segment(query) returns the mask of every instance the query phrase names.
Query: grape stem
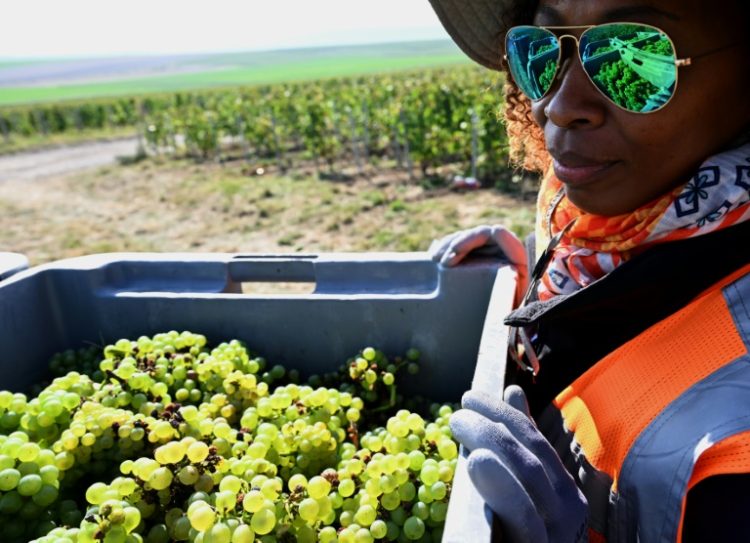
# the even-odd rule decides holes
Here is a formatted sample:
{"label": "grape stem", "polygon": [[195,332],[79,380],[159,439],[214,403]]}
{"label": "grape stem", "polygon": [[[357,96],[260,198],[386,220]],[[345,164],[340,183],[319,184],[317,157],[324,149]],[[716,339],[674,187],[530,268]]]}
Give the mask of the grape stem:
{"label": "grape stem", "polygon": [[396,405],[396,389],[395,385],[389,385],[390,394],[388,403],[379,407],[368,410],[373,413],[376,412],[381,412],[389,409]]}

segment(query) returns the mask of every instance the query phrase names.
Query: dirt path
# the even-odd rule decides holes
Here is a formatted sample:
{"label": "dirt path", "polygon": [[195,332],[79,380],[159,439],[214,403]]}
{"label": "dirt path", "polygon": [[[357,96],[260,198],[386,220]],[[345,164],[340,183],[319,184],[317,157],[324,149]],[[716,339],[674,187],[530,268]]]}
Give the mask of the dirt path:
{"label": "dirt path", "polygon": [[323,179],[311,171],[281,175],[272,168],[261,176],[243,161],[198,164],[193,161],[159,157],[127,165],[114,165],[46,177],[32,182],[18,178],[0,182],[0,250],[24,253],[33,265],[78,255],[122,251],[268,253],[352,251],[410,251],[426,249],[435,237],[480,224],[504,224],[523,236],[533,225],[533,200],[523,201],[494,189],[461,192],[426,187],[408,177],[406,172],[392,168],[373,169],[369,177],[356,176],[353,165],[340,173],[352,175],[350,180]]}
{"label": "dirt path", "polygon": [[59,148],[36,151],[24,152],[0,157],[0,182],[33,180],[102,166],[115,163],[118,157],[135,155],[137,148],[137,138],[132,138],[118,140],[91,142]]}

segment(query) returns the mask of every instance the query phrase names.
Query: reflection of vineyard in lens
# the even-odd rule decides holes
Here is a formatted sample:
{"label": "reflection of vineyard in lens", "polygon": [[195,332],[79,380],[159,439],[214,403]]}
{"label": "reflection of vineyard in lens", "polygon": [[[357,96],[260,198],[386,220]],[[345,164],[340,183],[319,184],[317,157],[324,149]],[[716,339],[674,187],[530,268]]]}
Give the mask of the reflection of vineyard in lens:
{"label": "reflection of vineyard in lens", "polygon": [[539,76],[539,85],[545,92],[551,87],[555,74],[557,66],[557,62],[551,60],[547,62],[547,63],[543,72]]}
{"label": "reflection of vineyard in lens", "polygon": [[535,100],[540,99],[548,90],[551,79],[543,80],[541,76],[549,70],[549,64],[551,60],[555,66],[559,56],[559,46],[557,38],[552,32],[546,29],[535,27],[518,27],[509,33],[506,44],[509,67],[515,81],[525,94]]}
{"label": "reflection of vineyard in lens", "polygon": [[582,44],[582,56],[585,68],[599,88],[618,105],[630,111],[639,112],[646,112],[658,109],[668,101],[674,91],[676,76],[675,54],[671,43],[665,35],[657,32],[650,31],[632,33],[626,36],[611,36],[604,39],[591,38]]}

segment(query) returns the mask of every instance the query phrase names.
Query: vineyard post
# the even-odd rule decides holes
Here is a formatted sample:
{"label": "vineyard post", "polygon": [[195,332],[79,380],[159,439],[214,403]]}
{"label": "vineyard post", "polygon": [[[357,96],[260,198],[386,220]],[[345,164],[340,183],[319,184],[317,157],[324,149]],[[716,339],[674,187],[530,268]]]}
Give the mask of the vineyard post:
{"label": "vineyard post", "polygon": [[334,102],[331,109],[332,117],[333,118],[334,132],[336,140],[339,144],[335,145],[335,162],[341,164],[342,160],[342,147],[343,146],[339,145],[343,138],[340,128],[340,119],[337,110],[335,102]]}
{"label": "vineyard post", "polygon": [[73,112],[74,120],[76,127],[79,132],[83,131],[83,125],[80,107],[76,107]]}
{"label": "vineyard post", "polygon": [[9,129],[6,121],[4,117],[5,116],[0,115],[0,131],[2,131],[3,137],[6,144],[10,144],[10,138]]}
{"label": "vineyard post", "polygon": [[397,168],[402,170],[403,166],[403,156],[400,149],[400,145],[399,138],[398,129],[397,125],[394,125],[392,131],[391,146],[392,152],[397,162]]}
{"label": "vineyard post", "polygon": [[478,131],[479,120],[476,112],[473,108],[471,112],[472,140],[471,147],[471,177],[477,180],[477,167],[479,151],[478,146]]}
{"label": "vineyard post", "polygon": [[138,146],[138,154],[145,154],[147,149],[145,132],[146,128],[145,111],[145,105],[143,101],[139,101],[137,105],[138,116],[138,120],[136,125]]}
{"label": "vineyard post", "polygon": [[111,129],[112,125],[112,118],[113,114],[112,111],[112,107],[108,102],[105,106],[105,113],[104,120],[105,118],[104,127],[106,130]]}
{"label": "vineyard post", "polygon": [[287,168],[284,162],[284,154],[282,148],[282,143],[278,133],[277,127],[277,123],[275,115],[273,109],[271,109],[270,114],[272,129],[275,145],[275,151],[277,164],[282,172],[286,172]]}
{"label": "vineyard post", "polygon": [[37,125],[41,130],[44,137],[48,137],[48,129],[46,121],[44,117],[38,109],[34,108],[32,114],[34,117]]}
{"label": "vineyard post", "polygon": [[221,140],[219,129],[219,124],[216,118],[212,115],[209,119],[208,123],[210,124],[211,133],[213,137],[214,145],[213,151],[215,154],[214,161],[222,165],[224,163],[222,151]]}
{"label": "vineyard post", "polygon": [[370,141],[369,126],[369,113],[366,100],[364,98],[362,101],[363,127],[363,143],[364,159],[365,163],[369,163],[369,156],[370,152],[369,145]]}
{"label": "vineyard post", "polygon": [[364,170],[361,157],[359,148],[357,144],[356,133],[356,124],[352,110],[348,108],[348,114],[351,134],[350,139],[352,150],[354,156],[358,171],[361,176]]}
{"label": "vineyard post", "polygon": [[413,166],[410,154],[410,148],[409,144],[406,118],[404,110],[402,109],[399,114],[399,119],[403,127],[403,147],[404,156],[409,177],[410,181],[414,179]]}
{"label": "vineyard post", "polygon": [[251,150],[250,145],[245,135],[245,124],[242,115],[238,113],[235,120],[237,133],[239,134],[240,141],[242,146],[245,159],[246,163],[251,161]]}

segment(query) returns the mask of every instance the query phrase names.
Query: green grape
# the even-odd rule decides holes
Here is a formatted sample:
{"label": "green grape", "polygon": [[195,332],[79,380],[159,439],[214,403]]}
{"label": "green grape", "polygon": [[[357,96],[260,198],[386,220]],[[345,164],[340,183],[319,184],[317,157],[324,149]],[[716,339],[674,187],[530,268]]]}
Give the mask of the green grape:
{"label": "green grape", "polygon": [[257,490],[252,490],[248,493],[244,495],[243,502],[243,508],[247,511],[251,513],[255,513],[260,510],[263,506],[265,498],[261,492]]}
{"label": "green grape", "polygon": [[15,491],[11,491],[4,494],[0,499],[0,513],[11,515],[17,513],[24,506],[24,502],[20,495]]}
{"label": "green grape", "polygon": [[419,471],[421,470],[425,460],[425,456],[424,453],[418,450],[416,450],[409,453],[410,466],[409,466],[412,471]]}
{"label": "green grape", "polygon": [[389,541],[394,541],[398,539],[401,533],[401,528],[395,523],[391,521],[386,522],[387,528],[387,532],[385,538]]}
{"label": "green grape", "polygon": [[[41,488],[31,497],[34,503],[41,507],[48,507],[57,500],[59,493],[56,487],[49,484],[42,484]],[[23,495],[20,490],[21,486],[19,483],[19,493]]]}
{"label": "green grape", "polygon": [[18,451],[18,459],[24,462],[31,462],[37,459],[40,452],[40,447],[36,443],[30,442],[22,444]]}
{"label": "green grape", "polygon": [[152,527],[144,539],[145,543],[169,543],[169,535],[167,527],[163,524],[157,524]]}
{"label": "green grape", "polygon": [[354,518],[357,523],[361,525],[369,526],[376,520],[377,512],[375,508],[369,505],[362,505],[357,511]]}
{"label": "green grape", "polygon": [[410,540],[418,540],[424,535],[425,531],[425,527],[424,523],[422,519],[414,516],[410,516],[405,522],[403,526],[403,532],[406,537]]}
{"label": "green grape", "polygon": [[303,475],[298,473],[290,477],[288,481],[288,487],[290,491],[295,491],[298,487],[302,489],[307,489],[307,478]]}
{"label": "green grape", "polygon": [[191,465],[183,466],[178,473],[178,479],[183,485],[190,486],[194,485],[200,477],[200,473],[197,468]]}
{"label": "green grape", "polygon": [[397,508],[401,503],[401,497],[399,492],[396,491],[384,494],[381,498],[381,503],[384,509],[391,511]]}
{"label": "green grape", "polygon": [[423,465],[423,466],[420,472],[420,480],[426,485],[431,485],[435,483],[439,480],[439,472],[438,468],[432,465]]}
{"label": "green grape", "polygon": [[[339,494],[343,497],[348,497],[353,495],[356,489],[356,483],[351,479],[343,479],[339,484],[338,490]],[[0,478],[2,475],[0,473]]]}
{"label": "green grape", "polygon": [[32,496],[41,490],[43,483],[42,478],[38,475],[34,474],[30,474],[22,477],[18,483],[17,488],[18,493],[22,496]]}
{"label": "green grape", "polygon": [[370,347],[367,347],[362,350],[362,357],[367,361],[371,361],[375,360],[377,354],[374,348]]}
{"label": "green grape", "polygon": [[231,543],[252,543],[255,539],[255,534],[252,528],[246,524],[240,524],[234,531],[231,538]]}
{"label": "green grape", "polygon": [[330,491],[331,487],[331,483],[323,477],[319,476],[315,476],[310,479],[307,486],[307,489],[310,496],[315,499],[320,498],[327,495]]}
{"label": "green grape", "polygon": [[193,528],[200,531],[206,531],[212,527],[216,519],[216,514],[207,504],[203,503],[203,505],[196,507],[192,512],[188,510],[188,518]]}
{"label": "green grape", "polygon": [[123,510],[124,516],[123,525],[128,533],[132,532],[139,524],[141,520],[141,515],[139,510],[135,507],[125,507]]}
{"label": "green grape", "polygon": [[434,522],[441,523],[445,521],[447,514],[448,504],[444,502],[435,502],[430,505],[430,514],[429,518]]}
{"label": "green grape", "polygon": [[316,520],[320,511],[320,507],[318,503],[315,499],[311,498],[305,498],[299,505],[298,509],[300,517],[309,523],[313,524]]}
{"label": "green grape", "polygon": [[430,488],[425,485],[420,485],[417,494],[418,499],[426,504],[432,503],[435,499],[431,492]]}
{"label": "green grape", "polygon": [[369,529],[367,528],[360,528],[355,534],[354,539],[355,543],[374,543],[374,538]]}
{"label": "green grape", "polygon": [[430,492],[434,500],[438,501],[442,500],[446,497],[447,493],[447,488],[446,484],[442,481],[436,481],[430,488]]}
{"label": "green grape", "polygon": [[370,531],[373,538],[378,539],[382,539],[386,537],[388,530],[386,522],[380,519],[373,522],[370,526]]}
{"label": "green grape", "polygon": [[232,535],[231,531],[228,525],[222,522],[217,522],[205,536],[210,537],[210,541],[213,543],[230,543]]}
{"label": "green grape", "polygon": [[422,520],[426,520],[429,516],[429,508],[427,504],[421,501],[417,501],[413,506],[411,511],[412,515]]}
{"label": "green grape", "polygon": [[159,490],[166,489],[171,485],[173,478],[172,471],[165,467],[159,467],[151,473],[151,474],[148,478],[148,482],[154,490]]}
{"label": "green grape", "polygon": [[270,533],[273,529],[276,523],[276,517],[273,511],[266,508],[264,508],[253,514],[251,521],[251,526],[256,534],[264,535]]}
{"label": "green grape", "polygon": [[441,457],[448,460],[452,460],[458,456],[458,449],[456,443],[452,439],[446,438],[441,440],[438,444],[438,450]]}
{"label": "green grape", "polygon": [[[266,499],[273,501],[277,498],[282,487],[276,480],[270,479],[263,482],[261,486],[261,492]],[[240,480],[235,478],[239,486]]]}
{"label": "green grape", "polygon": [[229,491],[220,491],[215,494],[215,504],[216,508],[220,513],[224,514],[233,509],[236,505],[236,493]]}
{"label": "green grape", "polygon": [[413,500],[417,494],[417,490],[415,486],[412,482],[408,481],[399,487],[399,494],[401,501],[409,502]]}
{"label": "green grape", "polygon": [[15,488],[16,488],[21,478],[21,474],[18,470],[11,468],[0,471],[0,491],[6,492]]}
{"label": "green grape", "polygon": [[330,526],[326,526],[319,531],[318,535],[318,539],[319,543],[336,543],[338,536],[336,530]]}
{"label": "green grape", "polygon": [[231,475],[226,475],[221,481],[219,488],[222,491],[229,491],[235,494],[239,493],[242,487],[242,481],[238,478]]}

